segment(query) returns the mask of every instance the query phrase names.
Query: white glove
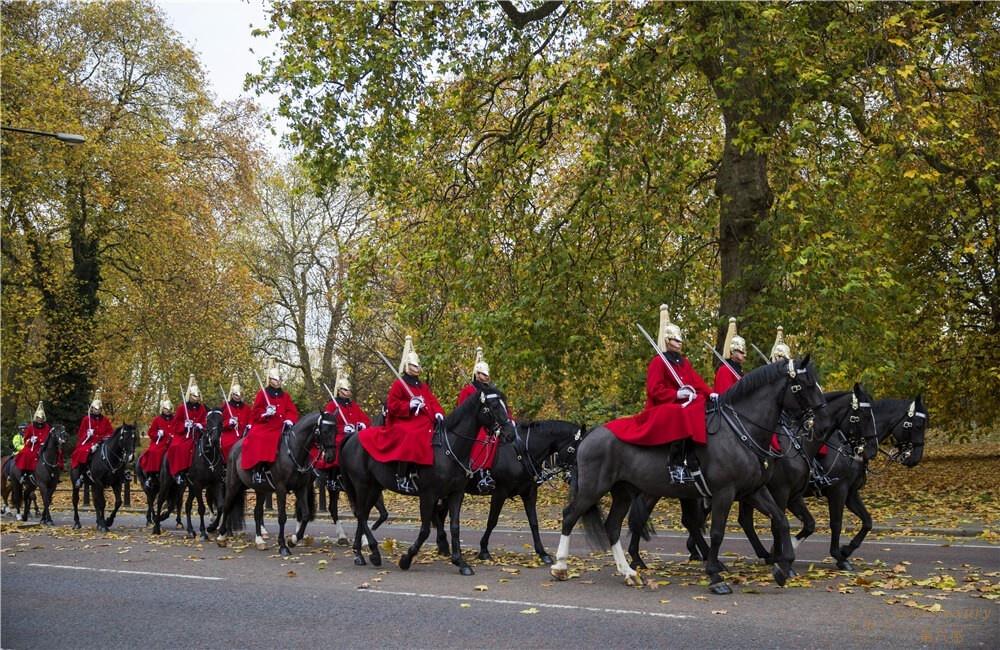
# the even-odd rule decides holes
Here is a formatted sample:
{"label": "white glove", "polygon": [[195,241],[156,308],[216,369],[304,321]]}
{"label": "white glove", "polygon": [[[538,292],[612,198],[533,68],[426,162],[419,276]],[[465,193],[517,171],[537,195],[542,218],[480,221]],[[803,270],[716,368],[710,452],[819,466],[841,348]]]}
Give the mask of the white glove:
{"label": "white glove", "polygon": [[231,417],[228,422],[229,426],[236,427],[238,424],[238,419],[235,417]]}
{"label": "white glove", "polygon": [[185,428],[192,428],[194,425],[194,421],[189,419],[188,419],[186,420],[185,421]]}
{"label": "white glove", "polygon": [[283,423],[285,427],[291,427],[293,426],[293,422],[289,419],[285,419]]}
{"label": "white glove", "polygon": [[276,407],[272,405],[268,405],[270,406],[267,406],[264,412],[264,417],[269,417],[275,415],[276,411]]}
{"label": "white glove", "polygon": [[717,400],[719,398],[719,394],[716,392],[712,392],[709,397],[713,400]]}
{"label": "white glove", "polygon": [[34,444],[38,440],[37,436],[34,435],[29,438],[29,442],[32,444]]}
{"label": "white glove", "polygon": [[423,396],[415,396],[410,399],[409,406],[412,409],[417,409],[422,408],[425,404]]}
{"label": "white glove", "polygon": [[344,428],[344,435],[350,435],[354,434],[357,430],[355,426],[349,425],[345,425]]}
{"label": "white glove", "polygon": [[92,429],[87,429],[86,434],[86,438],[88,438],[88,439],[93,436],[94,432],[95,431],[91,428]]}
{"label": "white glove", "polygon": [[91,451],[95,451],[97,449],[98,445],[99,444],[93,444],[90,449]]}
{"label": "white glove", "polygon": [[443,422],[444,419],[444,415],[440,413],[436,413],[438,414],[435,414],[435,419],[439,422]]}
{"label": "white glove", "polygon": [[359,423],[355,426],[358,431],[363,430],[368,426],[363,423]]}
{"label": "white glove", "polygon": [[695,392],[689,387],[685,385],[680,387],[677,391],[677,401],[687,401],[694,398]]}
{"label": "white glove", "polygon": [[198,429],[199,431],[203,429],[203,425],[202,425],[199,423],[195,423],[194,426],[194,428]]}

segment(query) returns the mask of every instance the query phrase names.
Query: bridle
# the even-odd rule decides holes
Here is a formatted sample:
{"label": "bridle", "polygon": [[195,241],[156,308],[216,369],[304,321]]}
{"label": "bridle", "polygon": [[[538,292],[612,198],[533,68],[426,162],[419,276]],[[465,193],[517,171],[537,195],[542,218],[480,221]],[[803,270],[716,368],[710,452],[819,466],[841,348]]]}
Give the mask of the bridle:
{"label": "bridle", "polygon": [[[827,445],[843,456],[863,458],[864,451],[869,441],[873,439],[877,442],[878,438],[875,418],[871,400],[861,401],[852,391],[851,398],[851,407],[836,425],[832,433],[840,435],[849,448],[845,450],[828,438]],[[874,437],[865,436],[862,431],[861,423],[865,410],[869,411],[867,417],[871,418]],[[843,426],[846,418],[847,427]]]}
{"label": "bridle", "polygon": [[[526,432],[524,440],[524,453],[518,453],[517,458],[526,468],[537,485],[541,485],[557,475],[565,474],[575,465],[575,461],[564,460],[560,462],[559,457],[564,454],[575,458],[576,446],[583,437],[584,432],[582,427],[578,428],[573,437],[571,444],[564,449],[561,454],[558,448],[549,453],[540,461],[536,461],[530,450],[531,436],[535,423],[530,423],[526,428]],[[517,428],[515,424],[515,433]]]}
{"label": "bridle", "polygon": [[54,444],[57,450],[57,460],[58,458],[58,448],[62,446],[66,440],[66,431],[63,425],[58,425],[51,430],[47,439],[40,452],[39,457],[43,463],[51,472],[55,472],[59,469],[57,463],[50,463],[46,456],[46,453],[50,444]]}
{"label": "bridle", "polygon": [[[927,414],[916,410],[916,401],[910,403],[910,405],[905,414],[896,419],[887,429],[886,438],[892,440],[894,451],[886,452],[879,446],[878,451],[886,455],[890,462],[898,462],[902,464],[917,450],[924,447],[924,441],[912,442],[913,431],[918,419],[926,427]],[[898,427],[908,432],[908,440],[901,440],[897,434]]]}
{"label": "bridle", "polygon": [[[480,404],[478,408],[483,415],[488,415],[492,422],[488,429],[490,441],[484,444],[490,444],[500,436],[504,427],[510,423],[507,413],[506,405],[499,393],[495,392],[486,393],[479,390],[479,400]],[[448,430],[443,421],[435,425],[435,436],[442,440],[446,456],[452,459],[470,479],[474,473],[471,467],[471,462],[467,465],[460,460],[456,454],[451,443],[450,435],[467,440],[471,440],[474,444],[477,440],[478,435],[468,436]],[[495,413],[491,402],[497,402],[503,415],[502,418]]]}
{"label": "bridle", "polygon": [[[322,411],[318,416],[315,426],[311,428],[303,440],[302,450],[308,451],[309,445],[314,438],[318,438],[323,452],[333,448],[334,443],[326,444],[321,435],[321,430],[324,425],[329,425],[336,429],[336,419],[332,417],[329,421],[326,416],[333,415]],[[300,463],[293,452],[289,440],[291,438],[298,438],[293,426],[288,428],[282,437],[284,441],[286,452],[296,471],[301,474],[312,472],[314,469],[316,458],[311,459],[308,463],[304,464]]]}
{"label": "bridle", "polygon": [[[221,449],[218,435],[215,436],[214,441],[210,444],[205,441],[212,437],[208,432],[212,430],[221,435],[221,417],[222,413],[220,409],[213,409],[207,412],[206,419],[213,413],[218,413],[220,416],[220,422],[215,425],[208,431],[203,432],[198,441],[198,453],[207,463],[209,471],[214,473],[216,466],[221,466],[223,463]],[[215,453],[213,453],[211,458],[205,448]]]}
{"label": "bridle", "polygon": [[131,431],[131,438],[134,446],[135,432],[135,428],[131,425],[122,425],[119,434],[102,443],[101,444],[101,456],[108,465],[111,470],[112,474],[117,474],[126,464],[128,459],[135,451],[130,449],[123,443],[121,446],[121,456],[117,460],[117,467],[115,461],[112,460],[112,456],[108,449],[116,438],[123,441],[126,431]]}

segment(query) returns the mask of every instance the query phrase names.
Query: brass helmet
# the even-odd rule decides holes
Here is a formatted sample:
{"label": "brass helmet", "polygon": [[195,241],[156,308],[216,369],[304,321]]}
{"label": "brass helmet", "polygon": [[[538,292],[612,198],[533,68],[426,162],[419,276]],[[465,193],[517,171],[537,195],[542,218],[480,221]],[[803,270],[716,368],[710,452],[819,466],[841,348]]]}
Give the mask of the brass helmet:
{"label": "brass helmet", "polygon": [[744,339],[737,335],[736,317],[730,317],[725,341],[723,346],[724,356],[725,359],[731,359],[732,351],[738,351],[746,353],[746,343]]}
{"label": "brass helmet", "polygon": [[399,373],[402,374],[406,371],[407,366],[412,365],[420,369],[420,360],[413,345],[411,336],[407,335],[405,339],[404,348],[399,367]]}
{"label": "brass helmet", "polygon": [[775,362],[779,360],[786,360],[791,358],[790,348],[784,341],[783,326],[777,326],[776,338],[771,351],[771,361]]}
{"label": "brass helmet", "polygon": [[660,309],[660,318],[658,334],[658,344],[661,351],[666,351],[667,347],[667,339],[674,339],[683,341],[682,333],[679,327],[671,322],[667,304],[661,304]]}
{"label": "brass helmet", "polygon": [[485,361],[482,347],[477,347],[475,360],[473,370],[473,378],[475,380],[476,374],[483,374],[488,378],[490,375],[490,369],[488,363]]}

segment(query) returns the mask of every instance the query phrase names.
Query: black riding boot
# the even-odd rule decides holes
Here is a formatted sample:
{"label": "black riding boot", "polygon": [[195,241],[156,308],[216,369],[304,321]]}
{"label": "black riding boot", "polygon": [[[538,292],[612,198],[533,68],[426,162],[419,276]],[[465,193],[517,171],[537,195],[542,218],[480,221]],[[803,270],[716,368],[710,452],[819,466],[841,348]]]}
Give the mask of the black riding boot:
{"label": "black riding boot", "polygon": [[265,469],[267,465],[266,463],[258,463],[254,468],[251,476],[252,482],[256,485],[263,485],[265,482]]}
{"label": "black riding boot", "polygon": [[404,494],[417,494],[418,490],[414,477],[409,473],[409,464],[401,461],[397,466],[396,478],[398,491]]}
{"label": "black riding boot", "polygon": [[668,466],[671,483],[678,484],[683,484],[692,480],[691,474],[686,466],[686,439],[671,443],[671,447],[669,455]]}
{"label": "black riding boot", "polygon": [[327,486],[330,491],[344,491],[344,487],[340,470],[331,470],[331,477],[327,481]]}

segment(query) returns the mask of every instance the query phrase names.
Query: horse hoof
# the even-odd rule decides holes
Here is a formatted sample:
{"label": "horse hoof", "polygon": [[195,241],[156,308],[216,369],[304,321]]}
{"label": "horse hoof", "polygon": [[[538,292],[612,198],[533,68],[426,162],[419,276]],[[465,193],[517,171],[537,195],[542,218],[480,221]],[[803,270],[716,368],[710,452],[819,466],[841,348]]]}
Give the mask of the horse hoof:
{"label": "horse hoof", "polygon": [[261,537],[266,540],[269,539],[269,532],[262,528]]}
{"label": "horse hoof", "polygon": [[400,569],[404,570],[408,570],[411,566],[412,561],[412,557],[408,554],[404,554],[400,559],[398,563]]}
{"label": "horse hoof", "polygon": [[189,530],[187,533],[187,537],[191,539],[197,538],[196,537],[197,535],[196,534],[193,530]]}
{"label": "horse hoof", "polygon": [[286,537],[286,543],[288,547],[295,547],[298,542],[297,536],[295,534]]}
{"label": "horse hoof", "polygon": [[347,537],[341,537],[336,540],[336,544],[339,546],[343,546],[345,547],[349,545],[350,543]]}
{"label": "horse hoof", "polygon": [[626,576],[625,581],[625,585],[633,587],[643,587],[645,583],[643,579],[639,573],[635,573]]}
{"label": "horse hoof", "polygon": [[794,578],[798,576],[798,575],[797,571],[793,568],[790,567],[787,573],[788,577],[790,578]]}
{"label": "horse hoof", "polygon": [[268,549],[268,545],[265,543],[259,542],[254,545],[257,550],[264,551]]}
{"label": "horse hoof", "polygon": [[481,549],[477,555],[477,559],[481,561],[488,561],[492,560],[492,556],[487,549]]}
{"label": "horse hoof", "polygon": [[219,526],[211,525],[206,529],[208,533],[213,534],[217,531],[218,527]]}
{"label": "horse hoof", "polygon": [[733,593],[732,589],[725,581],[721,581],[714,584],[710,585],[709,590],[712,594],[719,595],[728,595]]}
{"label": "horse hoof", "polygon": [[354,557],[354,564],[357,566],[364,566],[367,564],[365,560],[362,556],[359,555]]}
{"label": "horse hoof", "polygon": [[206,533],[201,533],[201,535],[200,536],[202,541],[209,541],[209,535]]}
{"label": "horse hoof", "polygon": [[279,553],[282,557],[286,557],[292,555],[292,553],[288,548],[284,546],[280,548]]}
{"label": "horse hoof", "polygon": [[463,566],[458,570],[462,576],[470,576],[474,575],[473,569],[469,566]]}
{"label": "horse hoof", "polygon": [[449,546],[438,546],[437,551],[439,556],[446,557],[451,557],[451,552]]}
{"label": "horse hoof", "polygon": [[176,523],[175,525],[175,529],[179,530],[184,528],[183,524],[180,523]]}
{"label": "horse hoof", "polygon": [[630,565],[632,569],[641,570],[646,570],[649,568],[644,561],[640,558],[635,558]]}
{"label": "horse hoof", "polygon": [[690,553],[688,561],[704,561],[704,559],[701,555],[700,553]]}
{"label": "horse hoof", "polygon": [[779,567],[775,565],[772,570],[772,575],[778,585],[783,587],[786,584],[788,575]]}
{"label": "horse hoof", "polygon": [[369,559],[370,563],[375,567],[380,567],[382,564],[382,560],[380,555],[369,554]]}
{"label": "horse hoof", "polygon": [[218,547],[222,548],[226,548],[228,544],[227,539],[223,537],[217,537],[216,542]]}
{"label": "horse hoof", "polygon": [[554,563],[554,559],[548,554],[544,554],[540,556],[540,560],[544,565],[550,566]]}
{"label": "horse hoof", "polygon": [[845,571],[854,571],[855,569],[852,563],[848,559],[838,560],[836,564],[838,568]]}
{"label": "horse hoof", "polygon": [[560,581],[564,581],[569,579],[569,574],[568,569],[562,568],[555,568],[554,566],[550,568],[550,573],[552,577]]}
{"label": "horse hoof", "polygon": [[75,522],[72,527],[72,528],[77,530],[82,528],[81,524],[79,522]]}

